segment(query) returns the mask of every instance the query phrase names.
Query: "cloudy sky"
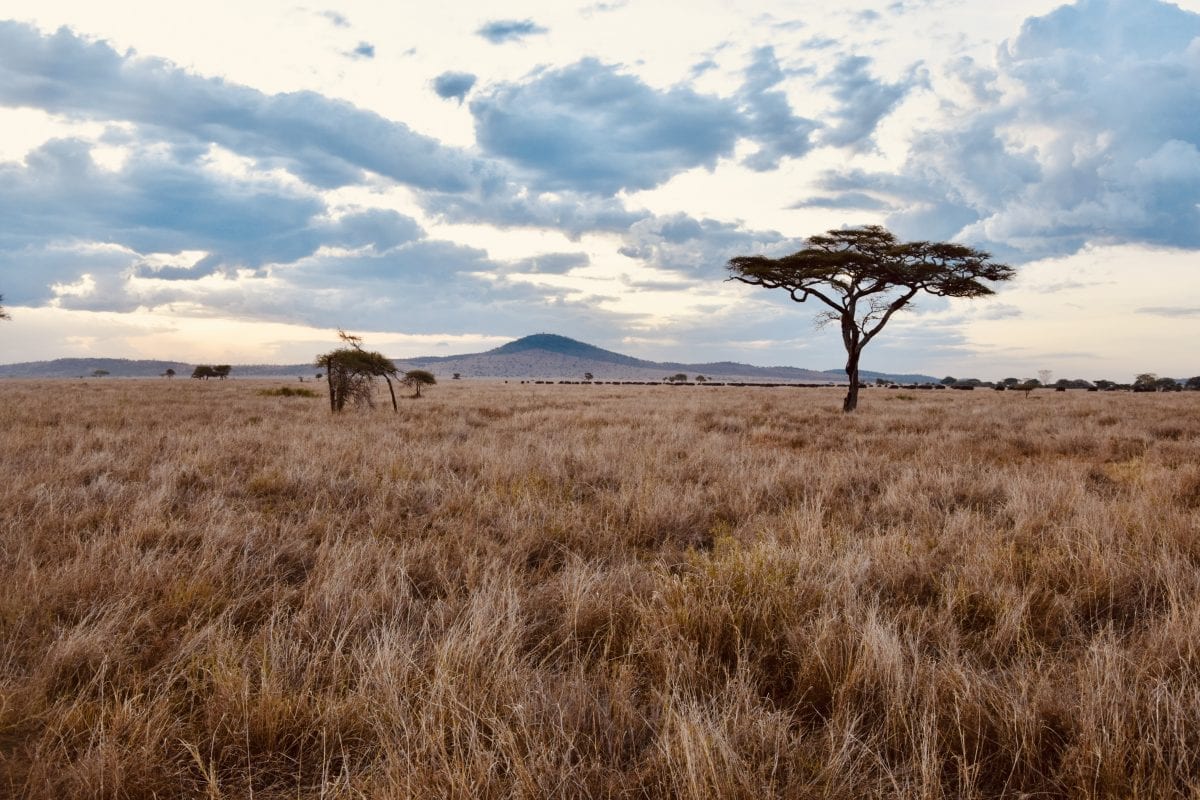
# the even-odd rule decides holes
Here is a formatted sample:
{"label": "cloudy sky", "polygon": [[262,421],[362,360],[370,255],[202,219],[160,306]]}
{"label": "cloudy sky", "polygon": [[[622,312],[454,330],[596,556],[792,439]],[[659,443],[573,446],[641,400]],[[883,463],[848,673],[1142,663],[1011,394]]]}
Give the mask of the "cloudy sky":
{"label": "cloudy sky", "polygon": [[395,356],[481,351],[527,333],[555,332],[645,358],[834,367],[845,361],[836,335],[813,325],[817,310],[772,292],[725,281],[724,263],[733,255],[791,253],[809,235],[844,225],[883,223],[904,238],[962,240],[1018,267],[1020,277],[983,302],[926,300],[892,323],[863,357],[867,369],[997,377],[1035,375],[1129,378],[1142,370],[1181,377],[1200,374],[1200,2],[1147,0],[901,0],[871,3],[613,0],[609,2],[417,3],[174,2],[5,0],[0,21],[0,292],[13,320],[0,326],[0,362],[86,355],[250,362],[299,362],[330,346],[337,326],[365,335],[367,344]]}

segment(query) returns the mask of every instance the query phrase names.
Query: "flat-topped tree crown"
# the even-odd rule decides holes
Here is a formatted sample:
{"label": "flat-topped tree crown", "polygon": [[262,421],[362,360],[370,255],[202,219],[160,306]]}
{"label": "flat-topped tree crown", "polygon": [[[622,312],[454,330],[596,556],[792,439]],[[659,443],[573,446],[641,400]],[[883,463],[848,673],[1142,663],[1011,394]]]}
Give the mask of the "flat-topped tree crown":
{"label": "flat-topped tree crown", "polygon": [[848,356],[846,370],[851,384],[843,409],[848,412],[857,407],[858,365],[862,349],[874,338],[896,312],[908,305],[919,292],[945,297],[978,297],[995,293],[984,281],[998,282],[1010,279],[1015,273],[1011,267],[991,261],[989,253],[956,243],[919,241],[902,242],[883,227],[874,225],[832,231],[809,238],[803,250],[775,259],[760,255],[735,257],[728,262],[732,280],[763,287],[787,291],[793,300],[802,303],[813,297],[825,306],[824,319],[839,322]]}

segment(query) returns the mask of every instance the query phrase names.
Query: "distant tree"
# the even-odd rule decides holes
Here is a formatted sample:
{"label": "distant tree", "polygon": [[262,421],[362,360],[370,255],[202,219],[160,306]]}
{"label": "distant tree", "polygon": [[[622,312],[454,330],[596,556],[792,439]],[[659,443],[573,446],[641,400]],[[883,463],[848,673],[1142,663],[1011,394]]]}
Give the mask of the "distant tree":
{"label": "distant tree", "polygon": [[318,371],[315,375],[315,379],[319,381],[320,380],[324,377],[323,373]]}
{"label": "distant tree", "polygon": [[1048,369],[1042,369],[1038,371],[1039,386],[1049,386],[1053,377],[1053,371]]}
{"label": "distant tree", "polygon": [[2,304],[3,300],[3,295],[0,295],[0,320],[10,320],[11,316],[5,311]]}
{"label": "distant tree", "polygon": [[176,375],[176,371],[172,368],[167,368],[163,374],[169,379],[173,379]]}
{"label": "distant tree", "polygon": [[1097,379],[1094,383],[1097,388],[1103,391],[1106,391],[1116,387],[1116,383],[1112,381],[1104,379]]}
{"label": "distant tree", "polygon": [[1196,376],[1187,379],[1184,384],[1187,389],[1192,390],[1200,390],[1200,376]]}
{"label": "distant tree", "polygon": [[362,338],[339,330],[339,338],[348,345],[317,357],[316,365],[323,368],[328,383],[331,412],[341,412],[349,400],[370,407],[373,403],[371,392],[373,378],[382,377],[388,388],[394,411],[398,408],[392,381],[399,380],[399,373],[392,361],[378,352],[365,350],[362,346]]}
{"label": "distant tree", "polygon": [[1013,387],[1018,385],[1022,382],[1017,378],[1013,377],[1010,377],[1003,379],[1002,384],[1007,387]]}
{"label": "distant tree", "polygon": [[946,376],[939,382],[943,385],[949,386],[953,385],[958,382],[958,379],[952,376]]}
{"label": "distant tree", "polygon": [[214,376],[222,380],[226,379],[230,374],[232,369],[230,365],[217,365],[212,368]]}
{"label": "distant tree", "polygon": [[585,381],[592,381],[594,378],[593,373],[589,372],[585,372],[583,377]]}
{"label": "distant tree", "polygon": [[670,382],[687,382],[688,378],[687,374],[683,373],[677,373],[665,379]]}
{"label": "distant tree", "polygon": [[216,371],[211,365],[197,365],[194,369],[191,378],[196,379],[202,379],[206,380],[213,377],[216,377]]}
{"label": "distant tree", "polygon": [[1180,385],[1175,379],[1167,377],[1163,377],[1157,379],[1154,383],[1154,387],[1156,391],[1177,391],[1180,389]]}
{"label": "distant tree", "polygon": [[414,390],[413,398],[419,398],[421,395],[421,386],[436,385],[436,378],[431,372],[420,369],[415,369],[404,373],[403,383]]}
{"label": "distant tree", "polygon": [[893,314],[908,305],[919,292],[945,297],[978,297],[994,293],[983,281],[1005,281],[1016,273],[1008,266],[990,261],[990,254],[954,243],[902,242],[880,225],[830,231],[807,240],[807,248],[775,260],[764,256],[738,256],[728,262],[731,278],[748,284],[787,291],[793,301],[802,302],[813,296],[827,307],[821,319],[839,322],[847,355],[846,370],[850,387],[842,409],[851,413],[857,406],[859,383],[859,364],[863,348],[882,330]]}
{"label": "distant tree", "polygon": [[111,373],[107,370],[101,369],[96,369],[91,372],[92,377],[104,377],[109,375]]}
{"label": "distant tree", "polygon": [[694,380],[698,383],[704,383],[708,381],[708,378],[702,375],[697,375]]}
{"label": "distant tree", "polygon": [[1132,387],[1134,392],[1147,392],[1156,391],[1156,383],[1158,379],[1157,375],[1153,373],[1143,373],[1136,376]]}
{"label": "distant tree", "polygon": [[452,376],[453,381],[454,380],[460,380],[461,378],[461,373],[455,372]]}

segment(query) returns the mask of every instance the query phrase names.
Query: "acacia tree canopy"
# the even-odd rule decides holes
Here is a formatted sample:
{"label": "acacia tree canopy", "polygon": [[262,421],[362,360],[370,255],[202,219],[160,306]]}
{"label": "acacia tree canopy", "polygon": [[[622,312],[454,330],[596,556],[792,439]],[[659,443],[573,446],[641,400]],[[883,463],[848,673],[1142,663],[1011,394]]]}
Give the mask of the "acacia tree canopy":
{"label": "acacia tree canopy", "polygon": [[788,292],[792,300],[802,303],[813,297],[825,306],[823,318],[839,323],[847,356],[846,371],[851,385],[842,409],[848,413],[857,407],[859,362],[862,350],[883,328],[894,314],[909,304],[919,292],[944,297],[978,297],[993,294],[993,290],[982,281],[1006,281],[1016,273],[1011,267],[991,261],[989,253],[954,243],[917,241],[901,242],[885,228],[873,225],[826,232],[808,239],[804,250],[775,259],[760,255],[735,257],[726,264],[734,281]]}
{"label": "acacia tree canopy", "polygon": [[419,398],[421,395],[421,386],[436,385],[436,379],[432,372],[421,369],[414,369],[404,373],[403,383],[414,390],[414,398]]}

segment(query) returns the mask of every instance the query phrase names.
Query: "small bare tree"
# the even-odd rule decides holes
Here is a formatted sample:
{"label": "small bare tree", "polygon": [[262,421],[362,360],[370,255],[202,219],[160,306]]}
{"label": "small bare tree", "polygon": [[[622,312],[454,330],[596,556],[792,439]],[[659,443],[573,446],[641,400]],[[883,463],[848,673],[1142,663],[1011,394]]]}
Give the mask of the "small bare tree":
{"label": "small bare tree", "polygon": [[3,295],[0,295],[0,320],[10,320],[11,316],[5,311],[2,305],[3,299]]}
{"label": "small bare tree", "polygon": [[387,384],[394,411],[398,409],[392,379],[400,380],[398,371],[392,361],[378,352],[363,350],[361,337],[339,330],[339,338],[348,345],[317,357],[315,365],[323,369],[328,383],[331,412],[341,412],[348,401],[369,407],[373,405],[371,393],[373,378],[382,377]]}

